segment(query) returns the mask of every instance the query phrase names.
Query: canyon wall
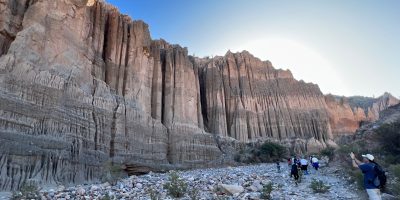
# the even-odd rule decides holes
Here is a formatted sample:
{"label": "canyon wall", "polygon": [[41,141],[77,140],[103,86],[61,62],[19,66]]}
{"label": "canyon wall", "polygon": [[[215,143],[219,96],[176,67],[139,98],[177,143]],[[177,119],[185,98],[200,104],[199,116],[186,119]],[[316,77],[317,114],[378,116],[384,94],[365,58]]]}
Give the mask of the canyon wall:
{"label": "canyon wall", "polygon": [[259,138],[271,138],[279,141],[290,140],[295,148],[303,148],[298,151],[316,151],[323,148],[328,144],[335,145],[331,143],[332,137],[324,97],[317,85],[295,80],[290,71],[276,70],[269,61],[262,61],[245,51],[241,53],[233,53],[229,52],[224,56],[211,59],[193,59],[200,70],[200,81],[204,121],[206,130],[224,137],[231,137],[241,141],[253,141]]}
{"label": "canyon wall", "polygon": [[315,152],[330,145],[334,147],[331,123],[335,132],[338,127],[334,117],[348,112],[347,106],[336,113],[335,101],[328,101],[317,85],[295,80],[290,71],[274,69],[270,61],[261,61],[245,51],[212,58],[200,58],[188,56],[188,49],[173,45],[163,40],[152,40],[147,24],[141,21],[135,21],[102,1],[84,0],[0,0],[0,190],[16,189],[26,181],[36,181],[42,184],[96,181],[109,163],[120,164],[144,164],[160,167],[187,167],[208,166],[234,152],[236,146],[249,142],[272,140],[283,143],[297,152]]}
{"label": "canyon wall", "polygon": [[400,103],[400,101],[388,93],[386,93],[381,96],[377,98],[362,97],[358,96],[350,97],[345,97],[330,95],[326,95],[325,99],[327,106],[327,110],[329,114],[329,118],[332,129],[332,132],[335,137],[339,136],[344,135],[354,134],[361,125],[366,122],[373,122],[379,119],[379,113],[389,107]]}
{"label": "canyon wall", "polygon": [[189,60],[186,49],[160,41],[151,40],[147,24],[141,21],[133,21],[127,16],[121,15],[116,8],[101,2],[94,2],[92,6],[87,6],[87,1],[72,0],[54,1],[2,0],[1,4],[1,44],[2,54],[0,61],[0,190],[18,188],[25,180],[36,180],[42,183],[79,182],[96,180],[101,175],[103,167],[109,162],[118,163],[145,163],[161,166],[166,165],[191,166],[205,164],[218,158],[221,154],[212,134],[206,133],[203,129],[199,91],[198,71]]}

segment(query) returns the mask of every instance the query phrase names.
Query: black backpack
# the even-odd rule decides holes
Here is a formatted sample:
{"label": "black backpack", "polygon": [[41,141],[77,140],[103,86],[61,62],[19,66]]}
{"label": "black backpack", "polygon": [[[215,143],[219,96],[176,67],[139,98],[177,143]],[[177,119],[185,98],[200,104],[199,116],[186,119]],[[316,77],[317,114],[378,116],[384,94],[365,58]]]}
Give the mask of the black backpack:
{"label": "black backpack", "polygon": [[374,170],[377,175],[377,176],[373,182],[375,186],[379,188],[380,189],[384,189],[385,186],[387,181],[386,173],[381,166],[376,163],[375,162],[374,169]]}

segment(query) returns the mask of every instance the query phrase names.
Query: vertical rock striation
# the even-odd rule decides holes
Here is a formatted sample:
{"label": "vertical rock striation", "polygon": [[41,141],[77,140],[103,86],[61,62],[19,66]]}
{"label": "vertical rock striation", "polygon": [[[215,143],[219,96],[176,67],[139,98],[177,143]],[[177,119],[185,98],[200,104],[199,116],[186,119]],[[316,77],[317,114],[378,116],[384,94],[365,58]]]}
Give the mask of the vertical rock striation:
{"label": "vertical rock striation", "polygon": [[1,38],[0,79],[0,190],[18,188],[25,180],[34,180],[44,183],[95,181],[101,174],[106,162],[123,163],[145,163],[160,166],[164,165],[189,166],[205,164],[221,155],[212,135],[204,132],[201,111],[198,75],[198,71],[189,60],[186,49],[160,41],[151,41],[148,25],[141,21],[133,21],[128,16],[120,15],[117,9],[100,1],[69,0],[61,1],[41,1],[11,0],[1,2]]}
{"label": "vertical rock striation", "polygon": [[[117,9],[99,0],[0,0],[0,190],[17,189],[27,180],[41,183],[80,182],[98,180],[108,162],[120,164],[145,164],[160,167],[194,167],[215,164],[239,144],[268,139],[279,141],[290,146],[296,151],[317,151],[329,145],[334,145],[331,124],[337,129],[333,116],[340,116],[349,111],[347,107],[343,109],[323,96],[317,85],[295,80],[290,71],[274,69],[270,61],[261,61],[247,52],[235,53],[228,52],[225,56],[211,58],[199,58],[188,56],[188,50],[177,45],[172,45],[163,40],[151,40],[148,25],[141,21],[135,21],[120,13]],[[388,105],[377,103],[378,110]],[[357,110],[362,118],[369,115]]]}
{"label": "vertical rock striation", "polygon": [[289,139],[304,139],[301,149],[311,151],[315,148],[322,148],[331,142],[332,137],[324,97],[317,85],[305,83],[294,79],[290,71],[278,70],[274,69],[269,61],[262,61],[254,57],[249,52],[235,53],[228,52],[224,57],[218,57],[211,59],[195,59],[197,64],[201,70],[201,93],[203,100],[203,113],[206,130],[224,137],[231,137],[241,141],[252,141],[262,138],[270,138],[281,141]]}

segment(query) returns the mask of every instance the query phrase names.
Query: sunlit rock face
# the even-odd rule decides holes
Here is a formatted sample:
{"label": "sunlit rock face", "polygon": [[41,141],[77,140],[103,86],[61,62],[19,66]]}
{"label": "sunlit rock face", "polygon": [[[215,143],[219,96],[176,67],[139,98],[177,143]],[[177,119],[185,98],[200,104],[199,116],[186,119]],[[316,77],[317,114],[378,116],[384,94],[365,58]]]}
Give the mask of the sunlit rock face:
{"label": "sunlit rock face", "polygon": [[329,118],[332,129],[333,134],[335,137],[343,135],[354,134],[357,129],[363,124],[361,123],[376,121],[379,117],[379,113],[389,107],[400,103],[400,101],[388,93],[386,93],[381,96],[377,98],[359,97],[342,97],[331,95],[326,95],[325,99],[327,106],[327,110],[329,114]]}
{"label": "sunlit rock face", "polygon": [[93,6],[96,2],[96,0],[88,0],[86,5],[89,6]]}
{"label": "sunlit rock face", "polygon": [[290,71],[275,70],[269,61],[264,62],[254,57],[249,53],[245,51],[241,53],[233,53],[229,52],[223,57],[218,57],[211,59],[197,59],[196,62],[201,70],[200,76],[201,82],[201,95],[203,99],[203,113],[205,125],[208,131],[219,134],[225,137],[232,137],[241,141],[251,141],[260,138],[271,138],[280,140],[290,138],[316,139],[324,143],[332,138],[324,98],[317,85],[296,81]]}
{"label": "sunlit rock face", "polygon": [[84,182],[98,180],[107,162],[149,164],[160,167],[165,166],[187,167],[206,166],[218,159],[224,153],[232,153],[232,144],[269,139],[279,141],[299,151],[317,151],[329,145],[334,145],[325,100],[317,85],[296,81],[289,71],[275,70],[269,61],[263,62],[246,52],[233,54],[229,52],[224,56],[211,59],[202,59],[189,56],[187,49],[161,40],[151,40],[148,25],[141,21],[134,21],[127,16],[120,14],[117,9],[100,1],[76,0],[0,0],[0,190],[18,189],[25,180],[33,180],[42,183]]}

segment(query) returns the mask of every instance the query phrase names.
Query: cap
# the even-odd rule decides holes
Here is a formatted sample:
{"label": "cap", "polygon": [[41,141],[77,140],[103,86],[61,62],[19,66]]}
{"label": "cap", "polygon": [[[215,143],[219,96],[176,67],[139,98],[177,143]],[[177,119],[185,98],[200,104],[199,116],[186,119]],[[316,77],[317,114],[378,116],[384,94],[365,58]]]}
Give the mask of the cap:
{"label": "cap", "polygon": [[365,154],[367,155],[362,155],[362,157],[366,158],[371,161],[375,160],[374,159],[374,156],[370,154]]}

